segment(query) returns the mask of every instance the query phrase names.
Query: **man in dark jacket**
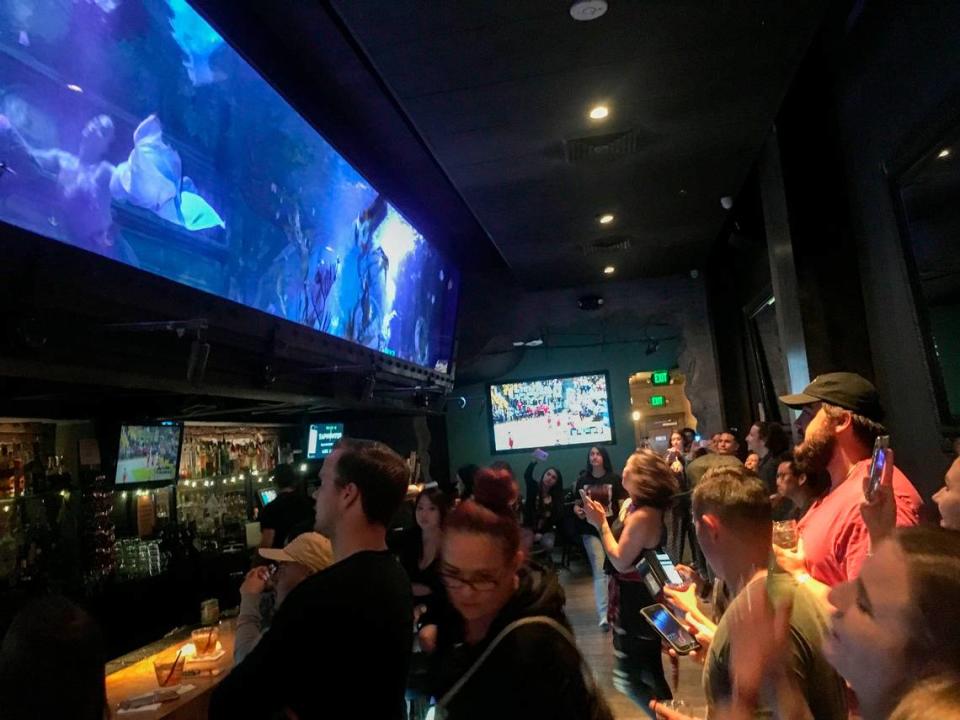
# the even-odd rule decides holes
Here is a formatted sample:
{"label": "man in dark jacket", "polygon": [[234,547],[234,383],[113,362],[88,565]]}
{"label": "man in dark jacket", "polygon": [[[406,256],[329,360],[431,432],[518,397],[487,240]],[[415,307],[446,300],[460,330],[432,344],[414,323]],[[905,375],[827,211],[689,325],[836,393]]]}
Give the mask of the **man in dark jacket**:
{"label": "man in dark jacket", "polygon": [[406,493],[408,473],[404,460],[386,446],[371,441],[343,440],[324,463],[316,499],[316,528],[332,540],[334,564],[310,577],[292,591],[278,611],[272,625],[251,652],[219,685],[211,698],[210,719],[268,718],[285,712],[302,720],[348,717],[398,719],[405,717],[404,692],[411,651],[413,610],[410,585],[404,571],[385,545],[386,527]]}

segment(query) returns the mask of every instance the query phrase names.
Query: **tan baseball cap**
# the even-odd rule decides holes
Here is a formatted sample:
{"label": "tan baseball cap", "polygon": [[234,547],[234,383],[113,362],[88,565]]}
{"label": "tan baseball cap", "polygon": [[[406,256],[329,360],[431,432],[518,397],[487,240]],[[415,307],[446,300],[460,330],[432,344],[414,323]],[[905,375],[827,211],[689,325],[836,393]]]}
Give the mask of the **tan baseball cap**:
{"label": "tan baseball cap", "polygon": [[314,532],[307,532],[299,535],[282,548],[259,548],[259,554],[266,559],[277,562],[296,562],[308,567],[313,574],[333,564],[333,554],[330,540],[321,534]]}

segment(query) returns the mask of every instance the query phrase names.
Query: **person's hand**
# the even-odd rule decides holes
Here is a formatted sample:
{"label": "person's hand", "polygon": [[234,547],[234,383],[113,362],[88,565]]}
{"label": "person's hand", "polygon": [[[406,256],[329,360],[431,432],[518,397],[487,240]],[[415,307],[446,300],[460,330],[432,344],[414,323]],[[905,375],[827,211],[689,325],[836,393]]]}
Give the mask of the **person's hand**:
{"label": "person's hand", "polygon": [[434,624],[422,626],[418,633],[418,640],[421,651],[430,654],[436,650],[438,627]]}
{"label": "person's hand", "polygon": [[663,587],[663,593],[672,606],[676,608],[679,612],[686,614],[696,612],[699,608],[697,597],[697,588],[696,584],[691,584],[684,588],[679,588],[667,585]]}
{"label": "person's hand", "polygon": [[585,519],[592,525],[598,529],[600,529],[606,520],[606,508],[600,503],[593,500],[584,493],[582,493],[583,503],[583,508]]}
{"label": "person's hand", "polygon": [[683,466],[679,459],[675,459],[670,466],[671,471],[677,474],[681,473],[683,470]]}
{"label": "person's hand", "polygon": [[[748,720],[752,719],[752,713],[731,703],[721,705],[711,708],[709,716],[711,720]],[[657,720],[700,720],[667,707],[660,701],[652,699],[649,703],[650,710],[654,711]]]}
{"label": "person's hand", "polygon": [[[685,656],[700,665],[704,665],[712,643],[716,628],[707,626],[688,614],[684,614],[680,619],[683,623],[686,629],[700,645],[699,649],[691,651]],[[662,651],[674,660],[678,660],[681,656],[668,643],[662,642]]]}
{"label": "person's hand", "polygon": [[729,620],[730,654],[730,665],[735,695],[744,698],[758,698],[766,678],[774,677],[785,670],[785,665],[790,653],[790,619],[793,601],[784,602],[774,609],[769,601],[765,582],[754,582],[742,592],[749,593],[745,603],[739,603]]}
{"label": "person's hand", "polygon": [[698,571],[691,567],[682,563],[678,563],[675,567],[681,576],[685,578],[690,583],[702,588],[706,582],[706,580]]}
{"label": "person's hand", "polygon": [[656,700],[652,700],[648,703],[650,708],[655,714],[657,720],[696,720],[696,719],[678,711],[668,708],[663,702]]}
{"label": "person's hand", "polygon": [[795,577],[802,574],[807,573],[807,569],[803,538],[800,536],[796,549],[789,549],[780,547],[776,545],[772,545],[777,562],[783,570]]}
{"label": "person's hand", "polygon": [[240,587],[240,593],[250,595],[264,593],[271,576],[270,570],[268,566],[258,566],[249,571]]}
{"label": "person's hand", "polygon": [[[891,535],[896,525],[896,503],[893,488],[893,480],[894,458],[892,449],[885,449],[885,463],[881,478],[881,483],[876,492],[872,501],[865,500],[860,506],[860,512],[869,533],[872,546],[875,547],[882,540]],[[867,495],[869,481],[869,471],[864,476],[862,482],[865,499]]]}

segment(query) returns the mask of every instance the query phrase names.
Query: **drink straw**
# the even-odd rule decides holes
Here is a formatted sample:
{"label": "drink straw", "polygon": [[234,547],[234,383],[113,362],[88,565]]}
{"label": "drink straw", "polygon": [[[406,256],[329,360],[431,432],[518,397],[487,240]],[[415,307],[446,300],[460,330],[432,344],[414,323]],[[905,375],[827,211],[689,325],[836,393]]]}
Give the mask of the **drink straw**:
{"label": "drink straw", "polygon": [[162,684],[165,688],[173,676],[182,653],[182,647],[178,652],[176,657],[172,665],[168,676],[167,676]]}

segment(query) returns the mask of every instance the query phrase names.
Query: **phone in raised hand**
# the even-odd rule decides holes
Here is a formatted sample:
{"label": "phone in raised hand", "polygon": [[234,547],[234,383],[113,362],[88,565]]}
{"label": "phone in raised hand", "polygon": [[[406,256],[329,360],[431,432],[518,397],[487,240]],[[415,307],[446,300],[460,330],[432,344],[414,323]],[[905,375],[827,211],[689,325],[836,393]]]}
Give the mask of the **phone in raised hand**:
{"label": "phone in raised hand", "polygon": [[549,456],[549,453],[537,447],[532,453],[532,457],[539,462],[543,462],[547,460]]}
{"label": "phone in raised hand", "polygon": [[881,435],[876,438],[870,468],[868,481],[865,493],[865,497],[868,502],[872,502],[881,484],[887,458],[886,450],[889,448],[889,435]]}

